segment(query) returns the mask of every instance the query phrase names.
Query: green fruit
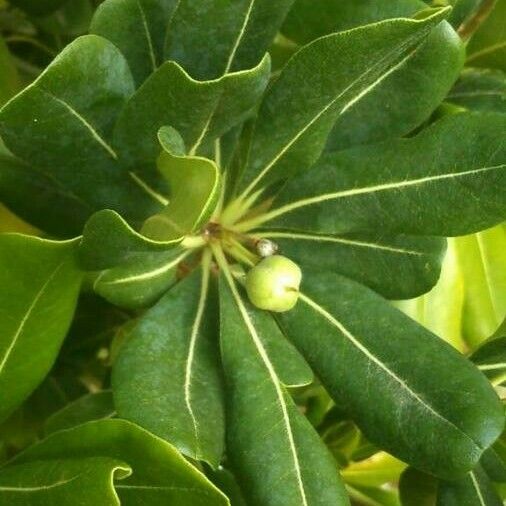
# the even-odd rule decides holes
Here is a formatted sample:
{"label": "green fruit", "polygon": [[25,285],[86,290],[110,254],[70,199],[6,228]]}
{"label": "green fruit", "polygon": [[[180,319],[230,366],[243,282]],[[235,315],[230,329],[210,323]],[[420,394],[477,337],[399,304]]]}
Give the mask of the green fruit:
{"label": "green fruit", "polygon": [[250,300],[256,307],[266,310],[276,312],[284,312],[293,308],[298,300],[299,294],[299,288],[302,276],[301,271],[297,264],[285,257],[278,255],[273,255],[262,260],[247,273],[245,286]]}

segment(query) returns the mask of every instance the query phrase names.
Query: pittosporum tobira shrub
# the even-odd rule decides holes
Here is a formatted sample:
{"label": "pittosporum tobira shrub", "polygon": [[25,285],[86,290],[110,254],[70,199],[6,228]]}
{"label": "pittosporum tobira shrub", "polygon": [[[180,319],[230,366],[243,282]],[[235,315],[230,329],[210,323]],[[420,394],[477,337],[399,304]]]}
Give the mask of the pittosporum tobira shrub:
{"label": "pittosporum tobira shrub", "polygon": [[80,292],[92,291],[123,310],[121,339],[116,339],[111,384],[117,419],[94,421],[55,433],[18,455],[0,470],[0,504],[20,504],[19,488],[38,488],[46,504],[64,504],[77,493],[91,504],[226,505],[230,500],[207,479],[224,466],[237,477],[246,502],[254,506],[342,506],[350,503],[330,453],[290,393],[318,378],[344,419],[355,422],[369,442],[443,483],[440,504],[450,480],[467,480],[482,496],[495,498],[479,461],[503,430],[505,412],[491,384],[471,361],[393,307],[387,299],[407,299],[429,291],[438,278],[447,237],[473,233],[506,219],[506,116],[499,112],[439,108],[462,70],[466,48],[448,21],[451,8],[430,8],[420,0],[378,1],[373,9],[353,0],[332,4],[329,13],[308,1],[279,0],[105,0],[96,11],[88,34],[69,44],[34,82],[9,101],[0,112],[0,134],[6,146],[0,160],[0,198],[14,211],[46,234],[42,237],[13,234],[0,235],[0,415],[3,420],[29,396],[52,368],[72,320]]}

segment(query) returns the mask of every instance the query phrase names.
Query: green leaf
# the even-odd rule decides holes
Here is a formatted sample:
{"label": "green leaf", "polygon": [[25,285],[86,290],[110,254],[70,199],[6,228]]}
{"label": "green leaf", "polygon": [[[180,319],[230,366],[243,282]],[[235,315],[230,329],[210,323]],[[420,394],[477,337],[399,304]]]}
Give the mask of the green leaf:
{"label": "green leaf", "polygon": [[457,78],[464,60],[464,48],[461,40],[448,23],[443,22],[431,33],[424,44],[417,48],[410,58],[358,103],[339,118],[330,134],[327,145],[328,150],[342,149],[359,144],[366,144],[408,134],[425,121],[443,100]]}
{"label": "green leaf", "polygon": [[428,293],[415,299],[394,302],[395,306],[436,335],[440,337],[462,352],[468,348],[463,340],[461,331],[462,319],[462,311],[464,300],[464,284],[457,260],[456,253],[456,243],[458,239],[450,238],[446,254],[442,266],[440,278],[435,287]]}
{"label": "green leaf", "polygon": [[2,71],[0,74],[0,107],[17,92],[20,86],[20,82],[17,70],[13,62],[6,44],[0,35],[0,67]]}
{"label": "green leaf", "polygon": [[471,16],[473,15],[482,2],[482,0],[449,0],[447,1],[453,8],[448,20],[451,22],[454,27],[458,27]]}
{"label": "green leaf", "polygon": [[472,110],[477,110],[495,112],[506,113],[506,74],[500,70],[482,69],[465,69],[461,76],[447,97],[447,101],[462,107]]}
{"label": "green leaf", "polygon": [[45,506],[51,504],[59,504],[64,506],[76,504],[77,497],[81,506],[95,506],[99,504],[105,506],[121,505],[113,485],[116,480],[123,480],[131,474],[131,468],[119,460],[98,457],[76,460],[64,458],[9,466],[0,470],[0,501],[11,506]]}
{"label": "green leaf", "polygon": [[400,236],[386,237],[380,233],[347,235],[341,236],[324,236],[310,233],[280,232],[274,231],[255,234],[270,239],[278,244],[282,253],[298,263],[304,272],[305,267],[342,274],[363,283],[389,299],[405,299],[414,297],[430,290],[438,280],[446,247],[446,241],[440,238]]}
{"label": "green leaf", "polygon": [[159,213],[147,219],[142,228],[142,233],[153,240],[166,242],[181,240],[186,236],[196,231],[208,221],[215,209],[220,195],[220,172],[215,162],[205,158],[194,156],[185,156],[173,151],[170,143],[177,142],[182,140],[173,128],[161,128],[160,137],[164,150],[158,158],[158,166],[159,170],[168,182],[172,190],[171,199],[167,206]]}
{"label": "green leaf", "polygon": [[[381,82],[362,100],[340,117],[334,126],[327,143],[327,150],[342,149],[354,145],[375,142],[391,137],[405,135],[426,120],[444,98],[456,79],[464,61],[464,48],[460,38],[448,23],[442,23],[429,36],[426,42],[418,47],[410,58]],[[416,12],[427,8],[426,4],[418,0],[405,0],[394,2],[387,0],[362,1],[348,0],[337,2],[330,0],[311,1],[303,0],[297,2],[288,17],[283,30],[294,40],[306,43],[320,36],[391,18],[412,17]]]}
{"label": "green leaf", "polygon": [[113,387],[115,402],[119,415],[140,425],[175,445],[184,454],[196,460],[204,460],[215,468],[220,463],[224,448],[224,413],[221,374],[218,357],[216,309],[209,283],[209,262],[178,284],[151,309],[143,315],[129,337],[127,344],[122,348],[113,368]]}
{"label": "green leaf", "polygon": [[494,384],[500,384],[506,381],[506,334],[505,336],[492,338],[486,341],[477,349],[473,353],[469,358],[489,379]]}
{"label": "green leaf", "polygon": [[90,32],[101,36],[109,40],[117,46],[123,54],[128,62],[133,75],[138,86],[163,63],[163,49],[168,21],[178,4],[177,0],[107,0],[98,7],[91,23]]}
{"label": "green leaf", "polygon": [[378,488],[385,484],[396,481],[399,475],[406,467],[406,465],[385,452],[377,452],[369,458],[358,462],[353,462],[342,471],[342,475],[347,484],[355,486],[360,486],[374,488]]}
{"label": "green leaf", "polygon": [[121,212],[130,220],[142,220],[157,208],[153,200],[118,164],[118,155],[110,143],[111,129],[118,114],[127,99],[133,92],[133,83],[129,69],[122,55],[111,43],[99,37],[90,35],[78,39],[64,49],[38,79],[10,101],[0,111],[0,133],[6,145],[15,155],[53,179],[72,196],[85,202],[94,209],[110,208]]}
{"label": "green leaf", "polygon": [[332,458],[309,423],[298,410],[286,390],[278,371],[264,343],[267,336],[284,339],[269,314],[255,309],[243,300],[222,255],[217,254],[227,280],[220,287],[220,305],[222,357],[228,389],[227,406],[227,449],[232,469],[238,477],[246,495],[252,504],[284,506],[308,505],[349,505]]}
{"label": "green leaf", "polygon": [[191,154],[195,154],[199,149],[220,136],[245,118],[260,98],[268,83],[270,72],[270,60],[267,54],[258,65],[250,70],[228,74],[213,81],[195,81],[176,62],[165,62],[128,101],[118,120],[114,134],[114,142],[125,165],[150,169],[160,152],[160,148],[157,137],[158,130],[165,125],[169,125],[179,132]]}
{"label": "green leaf", "polygon": [[359,502],[359,504],[366,506],[400,506],[395,490],[358,486],[353,486],[347,485],[347,490],[351,498]]}
{"label": "green leaf", "polygon": [[294,310],[280,316],[281,326],[306,358],[331,395],[352,417],[370,441],[403,461],[441,477],[455,477],[473,468],[477,463],[484,449],[491,445],[501,432],[504,422],[504,412],[497,396],[485,377],[468,361],[451,347],[392,307],[380,297],[361,285],[331,273],[307,273],[302,286],[303,296]]}
{"label": "green leaf", "polygon": [[467,63],[469,66],[490,68],[494,68],[506,71],[506,24],[503,22],[506,17],[506,0],[497,0],[494,8],[487,18],[473,36],[470,41],[467,47]]}
{"label": "green leaf", "polygon": [[193,77],[200,80],[215,79],[229,73],[244,70],[257,64],[269,47],[294,0],[278,0],[274,2],[267,0],[238,0],[224,4],[222,0],[181,0],[169,26],[167,37],[165,55],[166,59],[176,61]]}
{"label": "green leaf", "polygon": [[36,387],[49,371],[54,362],[72,319],[80,286],[82,275],[76,266],[75,257],[75,241],[61,243],[15,234],[0,235],[0,265],[5,266],[0,272],[0,285],[3,289],[0,293],[0,390],[2,394],[2,402],[0,406],[0,419],[2,420],[19,405]]}
{"label": "green leaf", "polygon": [[135,265],[142,263],[148,254],[162,253],[175,247],[181,242],[182,237],[165,241],[154,241],[137,232],[119,215],[115,212],[110,210],[103,210],[94,214],[86,224],[79,250],[80,260],[83,267],[88,270],[101,270],[128,263]]}
{"label": "green leaf", "polygon": [[443,481],[439,483],[437,497],[436,506],[502,506],[503,502],[497,493],[488,477],[481,467],[479,466],[459,480],[453,481]]}
{"label": "green leaf", "polygon": [[389,18],[412,17],[419,11],[428,6],[419,0],[404,0],[393,2],[389,0],[363,0],[359,2],[353,2],[353,0],[343,0],[339,2],[332,0],[296,0],[293,7],[290,11],[282,28],[282,32],[290,39],[302,45],[309,43],[315,39],[329,34],[354,28],[358,26],[379,22]]}
{"label": "green leaf", "polygon": [[116,414],[113,402],[112,391],[100,391],[102,392],[90,393],[85,395],[69,403],[61,409],[51,415],[46,421],[44,425],[44,431],[46,435],[62,430],[68,429],[89,421],[112,417]]}
{"label": "green leaf", "polygon": [[506,232],[501,225],[488,230],[484,230],[474,235],[456,238],[458,264],[464,280],[463,337],[473,350],[496,331],[506,316]]}
{"label": "green leaf", "polygon": [[177,281],[178,269],[193,251],[180,248],[175,248],[166,252],[158,252],[145,254],[131,261],[104,271],[96,278],[93,287],[96,292],[114,305],[128,309],[136,309],[150,306]]}
{"label": "green leaf", "polygon": [[184,506],[227,506],[230,502],[198,470],[189,463],[169,444],[133,424],[126,421],[113,419],[90,422],[71,429],[54,433],[44,440],[26,450],[10,461],[10,466],[45,460],[65,459],[71,454],[73,459],[104,457],[123,461],[133,469],[133,474],[114,487],[122,505],[131,506],[141,504],[145,506],[154,506],[162,504],[172,504]]}
{"label": "green leaf", "polygon": [[289,178],[293,174],[307,168],[315,162],[324,147],[327,136],[338,118],[362,99],[409,58],[416,47],[424,41],[430,32],[443,18],[448,11],[437,9],[422,20],[391,20],[320,38],[303,48],[290,60],[266,95],[260,108],[251,145],[250,157],[242,181],[242,188],[246,187],[245,193],[280,180]]}
{"label": "green leaf", "polygon": [[80,234],[87,219],[93,211],[92,207],[86,202],[71,193],[51,177],[12,156],[0,154],[0,200],[20,217],[44,231],[57,237],[71,238]]}
{"label": "green leaf", "polygon": [[360,230],[376,230],[427,235],[455,236],[477,231],[499,223],[506,217],[506,194],[500,190],[506,185],[506,148],[499,133],[506,128],[506,115],[476,113],[447,116],[412,139],[400,139],[325,155],[312,170],[297,177],[286,184],[275,203],[276,208],[258,219],[256,223],[272,220],[269,226],[331,234],[339,234]]}

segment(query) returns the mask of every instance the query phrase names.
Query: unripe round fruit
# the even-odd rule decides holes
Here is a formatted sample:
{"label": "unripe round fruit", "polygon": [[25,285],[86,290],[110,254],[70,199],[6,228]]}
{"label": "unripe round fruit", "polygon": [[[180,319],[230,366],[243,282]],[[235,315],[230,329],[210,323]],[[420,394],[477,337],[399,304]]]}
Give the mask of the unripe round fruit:
{"label": "unripe round fruit", "polygon": [[301,271],[297,264],[285,257],[280,255],[274,255],[263,259],[247,273],[245,286],[250,300],[256,307],[266,310],[276,312],[284,312],[293,308],[298,300],[299,294],[299,288],[302,277]]}

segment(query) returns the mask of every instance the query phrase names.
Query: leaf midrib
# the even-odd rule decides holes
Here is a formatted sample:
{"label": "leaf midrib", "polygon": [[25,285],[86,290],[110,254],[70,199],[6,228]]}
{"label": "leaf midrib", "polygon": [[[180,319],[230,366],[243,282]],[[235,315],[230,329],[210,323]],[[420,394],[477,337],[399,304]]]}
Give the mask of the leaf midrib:
{"label": "leaf midrib", "polygon": [[[375,71],[397,54],[401,55],[405,48],[409,47],[416,38],[420,35],[416,33],[409,37],[398,46],[390,51],[381,59],[362,73],[314,116],[303,128],[299,130],[285,146],[275,155],[271,161],[267,163],[257,176],[248,186],[244,191],[242,195],[248,195],[270,170],[312,125],[337,103],[347,92],[351,90],[363,80],[365,80],[369,74]],[[345,111],[363,96],[364,90],[370,91],[379,84],[407,60],[412,55],[410,54],[377,78],[371,85],[367,86],[356,94],[356,96],[350,99],[349,103],[343,105],[341,112]],[[334,34],[327,37],[336,36]]]}
{"label": "leaf midrib", "polygon": [[140,0],[136,0],[137,5],[140,13],[141,19],[146,37],[147,44],[153,71],[156,71],[157,67],[156,57],[154,51],[153,43],[151,33],[148,24],[146,15],[143,7]]}
{"label": "leaf midrib", "polygon": [[337,236],[314,235],[301,233],[279,232],[271,232],[267,231],[265,232],[255,233],[255,236],[259,236],[267,238],[275,238],[295,240],[302,240],[318,242],[324,242],[337,243],[350,246],[376,249],[393,253],[404,254],[415,256],[424,256],[423,252],[389,246],[382,244],[348,239]]}
{"label": "leaf midrib", "polygon": [[69,103],[53,94],[47,90],[40,86],[39,88],[34,88],[61,105],[87,129],[98,144],[108,153],[110,157],[116,161],[118,160],[118,155],[114,150],[101,136],[95,129],[87,119],[69,104]]}
{"label": "leaf midrib", "polygon": [[49,485],[45,485],[34,487],[10,487],[0,486],[0,491],[11,492],[22,492],[26,493],[44,491],[42,490],[47,490],[59,487],[67,484],[79,478],[84,473],[80,473],[70,478],[65,480],[61,480]]}
{"label": "leaf midrib", "polygon": [[295,201],[273,210],[263,216],[263,222],[269,221],[280,216],[291,212],[300,208],[332,200],[391,190],[393,190],[430,183],[437,181],[448,179],[458,178],[506,168],[505,164],[495,166],[485,167],[459,172],[440,174],[433,176],[426,176],[418,179],[399,181],[361,188],[357,188],[324,194]]}
{"label": "leaf midrib", "polygon": [[41,299],[49,285],[56,276],[59,271],[66,262],[66,260],[60,262],[51,274],[46,280],[35,296],[25,312],[25,313],[18,327],[13,336],[11,344],[9,345],[1,362],[0,363],[0,378],[5,369],[7,362],[12,354],[19,339],[28,321],[35,309],[40,299]]}
{"label": "leaf midrib", "polygon": [[486,506],[486,504],[478,481],[473,471],[472,470],[469,474],[471,478],[472,483],[478,499],[480,501],[480,505],[482,506]]}
{"label": "leaf midrib", "polygon": [[218,252],[214,249],[218,259],[223,259],[218,263],[221,265],[236,304],[247,329],[259,354],[259,355],[267,370],[275,389],[279,405],[281,409],[285,429],[293,459],[294,469],[303,506],[309,506],[307,501],[305,489],[302,478],[301,470],[297,451],[291,426],[291,424],[280,381],[276,373],[273,365],[270,361],[266,351],[257,333],[253,323],[243,303],[227,263],[223,257],[221,250]]}
{"label": "leaf midrib", "polygon": [[323,307],[305,294],[300,293],[300,299],[310,307],[325,318],[328,322],[334,326],[359,350],[369,359],[382,369],[393,379],[412,397],[423,407],[437,418],[443,421],[468,439],[480,451],[484,450],[481,446],[459,427],[442,415],[420,397],[408,384],[371,352],[341,323],[335,318]]}
{"label": "leaf midrib", "polygon": [[200,294],[195,317],[192,327],[185,368],[184,393],[185,403],[193,425],[195,441],[195,455],[198,460],[202,459],[199,435],[199,424],[193,409],[191,391],[193,367],[195,359],[195,354],[196,344],[198,339],[208,295],[209,290],[210,262],[210,251],[206,250],[203,257],[201,266],[202,272]]}
{"label": "leaf midrib", "polygon": [[103,276],[110,271],[105,271],[99,276],[97,278],[94,284],[95,288],[98,284],[107,285],[114,285],[141,282],[158,277],[165,274],[191,253],[191,251],[186,251],[174,259],[160,267],[150,271],[145,271],[140,274],[121,278],[117,278],[110,281],[102,281]]}

